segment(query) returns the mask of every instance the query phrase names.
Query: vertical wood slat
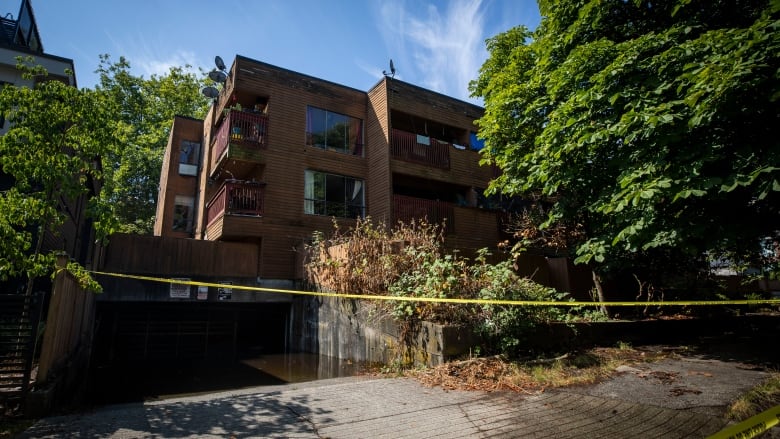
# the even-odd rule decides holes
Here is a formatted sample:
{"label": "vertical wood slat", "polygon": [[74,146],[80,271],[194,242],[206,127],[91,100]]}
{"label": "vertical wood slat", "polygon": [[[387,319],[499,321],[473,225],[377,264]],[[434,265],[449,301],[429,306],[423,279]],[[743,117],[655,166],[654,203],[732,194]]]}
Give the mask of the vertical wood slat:
{"label": "vertical wood slat", "polygon": [[[110,238],[101,271],[120,273],[141,274],[163,274],[167,276],[206,276],[257,277],[258,251],[255,243],[219,242],[168,237],[158,237],[142,235],[114,234]],[[238,216],[233,218],[255,220],[255,218]]]}
{"label": "vertical wood slat", "polygon": [[77,355],[87,355],[89,351],[88,347],[91,342],[92,332],[91,322],[94,303],[94,297],[92,293],[84,291],[78,284],[77,280],[64,269],[67,260],[61,256],[58,260],[59,270],[55,277],[47,318],[46,330],[44,334],[39,362],[37,382],[42,383],[46,382],[50,374],[66,364]]}
{"label": "vertical wood slat", "polygon": [[407,223],[413,220],[427,219],[428,223],[440,225],[444,228],[446,233],[451,233],[455,230],[454,219],[454,207],[452,203],[435,200],[431,200],[399,195],[393,195],[394,213],[394,222],[402,221]]}
{"label": "vertical wood slat", "polygon": [[418,142],[418,135],[397,129],[392,129],[391,152],[392,157],[402,160],[431,166],[444,169],[449,169],[450,165],[449,143],[428,137],[429,146]]}

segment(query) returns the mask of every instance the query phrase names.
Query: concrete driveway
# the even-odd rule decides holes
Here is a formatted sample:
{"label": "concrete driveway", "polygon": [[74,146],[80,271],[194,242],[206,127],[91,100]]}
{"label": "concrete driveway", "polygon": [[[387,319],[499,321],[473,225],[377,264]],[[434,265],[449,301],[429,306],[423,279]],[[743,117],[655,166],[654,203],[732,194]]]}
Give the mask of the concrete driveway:
{"label": "concrete driveway", "polygon": [[690,356],[622,368],[615,377],[601,384],[549,391],[536,395],[502,392],[445,391],[439,388],[426,388],[413,379],[399,378],[388,379],[360,377],[263,387],[143,403],[106,406],[85,413],[41,419],[19,437],[28,438],[225,438],[266,437],[327,438],[455,438],[462,437],[597,438],[678,438],[705,437],[722,429],[726,424],[721,415],[730,401],[767,377],[768,373],[740,362]]}

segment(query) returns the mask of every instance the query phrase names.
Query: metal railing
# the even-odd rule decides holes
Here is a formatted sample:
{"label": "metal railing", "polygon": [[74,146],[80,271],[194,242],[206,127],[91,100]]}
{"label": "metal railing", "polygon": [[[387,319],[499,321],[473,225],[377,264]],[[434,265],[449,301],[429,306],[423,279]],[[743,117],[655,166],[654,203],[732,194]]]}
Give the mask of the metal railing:
{"label": "metal railing", "polygon": [[31,296],[16,294],[0,294],[0,411],[8,409],[16,404],[23,402],[30,388],[30,379],[32,367],[33,351],[38,328],[38,319],[42,302],[38,294]]}
{"label": "metal railing", "polygon": [[230,110],[217,130],[216,134],[214,137],[212,148],[212,163],[217,163],[227,148],[229,144],[239,144],[243,146],[263,149],[267,147],[268,117],[263,114],[234,110]]}
{"label": "metal railing", "polygon": [[264,195],[265,183],[253,182],[248,182],[226,181],[225,183],[207,205],[207,224],[223,215],[233,215],[262,216],[264,212]]}
{"label": "metal railing", "polygon": [[450,165],[450,143],[404,131],[397,129],[393,129],[391,141],[391,157],[410,162],[422,164],[444,169],[449,169]]}

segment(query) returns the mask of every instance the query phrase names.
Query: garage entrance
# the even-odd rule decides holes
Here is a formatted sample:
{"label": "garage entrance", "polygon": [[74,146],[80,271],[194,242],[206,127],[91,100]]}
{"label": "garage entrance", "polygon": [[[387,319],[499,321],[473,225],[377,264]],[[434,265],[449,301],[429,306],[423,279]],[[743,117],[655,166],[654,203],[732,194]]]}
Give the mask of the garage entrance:
{"label": "garage entrance", "polygon": [[285,352],[290,303],[232,303],[110,302],[99,302],[96,311],[96,328],[91,367],[91,401],[96,402],[125,402],[153,398],[157,395],[184,394],[215,391],[241,387],[282,383],[280,379],[241,362],[264,355],[279,355]]}

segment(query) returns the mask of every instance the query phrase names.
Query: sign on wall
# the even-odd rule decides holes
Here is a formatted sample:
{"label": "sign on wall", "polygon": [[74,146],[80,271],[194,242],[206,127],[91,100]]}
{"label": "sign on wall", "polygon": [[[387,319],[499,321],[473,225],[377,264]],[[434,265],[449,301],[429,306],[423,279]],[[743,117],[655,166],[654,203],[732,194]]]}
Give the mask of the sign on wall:
{"label": "sign on wall", "polygon": [[222,301],[227,300],[232,300],[232,289],[227,285],[232,285],[232,282],[228,281],[224,281],[219,283],[226,286],[218,287],[218,300]]}
{"label": "sign on wall", "polygon": [[200,300],[207,300],[208,298],[208,287],[206,286],[198,286],[197,299]]}
{"label": "sign on wall", "polygon": [[[170,285],[170,298],[190,298],[190,285],[186,284],[172,282]],[[191,280],[188,278],[174,278],[173,281],[183,281],[188,282]]]}

